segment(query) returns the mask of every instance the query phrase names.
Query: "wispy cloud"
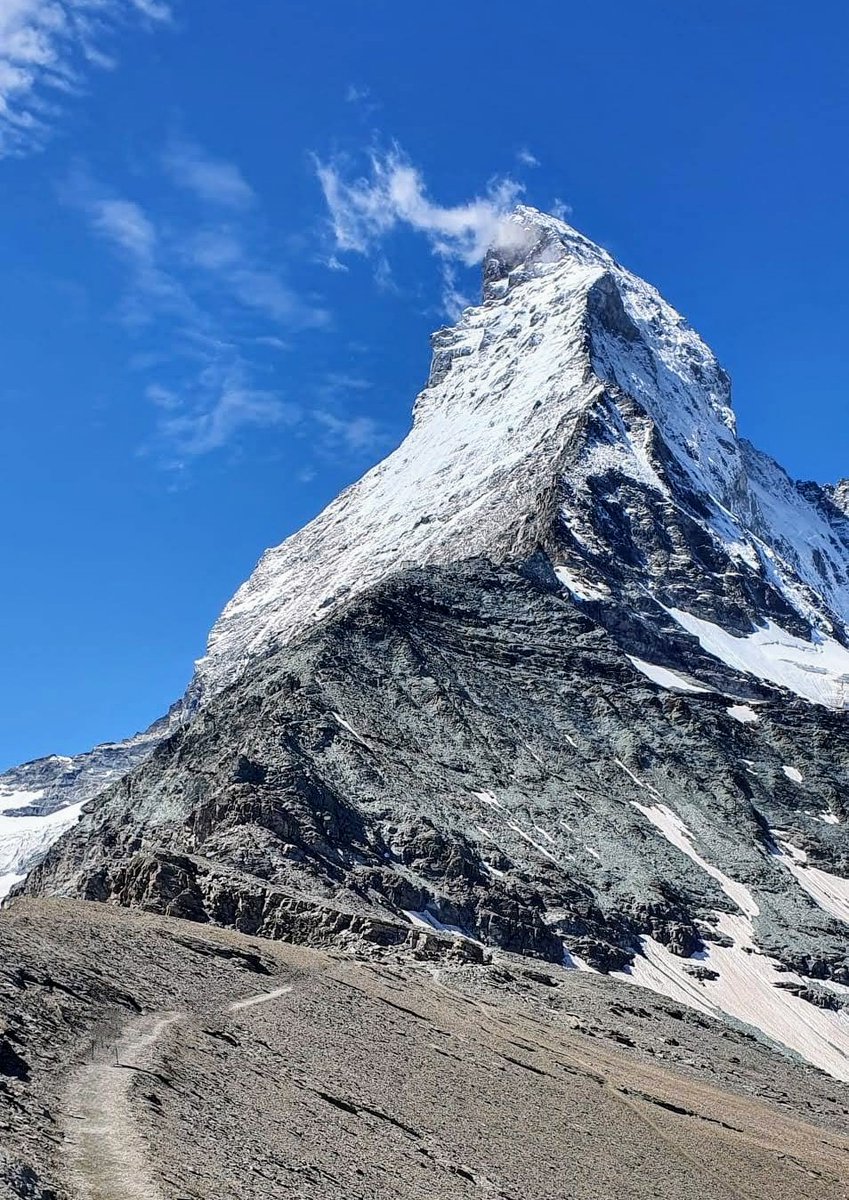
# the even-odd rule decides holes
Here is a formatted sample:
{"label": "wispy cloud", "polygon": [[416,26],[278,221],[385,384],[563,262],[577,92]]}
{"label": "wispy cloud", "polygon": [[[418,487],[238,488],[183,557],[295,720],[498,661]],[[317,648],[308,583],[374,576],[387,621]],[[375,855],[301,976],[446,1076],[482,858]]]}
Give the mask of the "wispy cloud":
{"label": "wispy cloud", "polygon": [[118,27],[133,18],[150,27],[169,21],[172,7],[161,0],[1,0],[0,5],[0,157],[22,153],[41,146],[61,110],[63,99],[84,89],[86,76],[91,69],[112,69],[116,62],[108,48]]}
{"label": "wispy cloud", "polygon": [[212,226],[203,228],[181,240],[178,250],[186,263],[201,272],[236,303],[247,309],[251,309],[276,323],[298,328],[317,327],[327,323],[329,314],[321,307],[308,303],[283,281],[279,273],[263,264],[246,243],[244,233],[231,227]]}
{"label": "wispy cloud", "polygon": [[368,120],[381,107],[374,97],[372,91],[369,87],[350,82],[345,92],[344,98],[347,104],[352,106],[361,120]]}
{"label": "wispy cloud", "polygon": [[469,265],[479,262],[488,248],[509,232],[509,214],[524,187],[510,178],[494,180],[484,195],[455,206],[438,205],[430,199],[420,172],[396,149],[385,155],[371,155],[369,175],[346,180],[340,163],[316,161],[316,169],[329,210],[336,242],[339,249],[364,253],[370,250],[388,233],[400,225],[406,225],[425,235],[436,253]]}
{"label": "wispy cloud", "polygon": [[371,415],[355,411],[356,399],[372,391],[372,383],[361,375],[338,371],[327,373],[314,390],[314,404],[309,414],[317,429],[316,448],[321,457],[333,460],[363,460],[373,456],[387,446],[388,434],[381,422]]}
{"label": "wispy cloud", "polygon": [[510,177],[494,179],[483,194],[461,204],[444,206],[432,200],[419,170],[396,148],[385,154],[371,154],[367,175],[352,178],[343,161],[316,161],[316,170],[329,211],[333,238],[337,251],[372,254],[389,234],[403,226],[422,234],[442,264],[444,306],[451,316],[467,303],[459,289],[453,264],[471,266],[481,261],[490,246],[512,244],[524,235],[510,216],[524,186]]}
{"label": "wispy cloud", "polygon": [[222,366],[211,364],[201,373],[193,394],[178,397],[172,392],[166,392],[167,404],[162,404],[162,392],[148,398],[165,409],[159,425],[159,431],[178,461],[201,456],[229,445],[235,437],[247,428],[264,428],[296,425],[302,416],[300,407],[286,402],[274,392],[257,388],[249,382],[247,366],[237,360]]}
{"label": "wispy cloud", "polygon": [[442,298],[445,312],[452,321],[456,321],[464,310],[471,305],[472,301],[466,294],[461,291],[458,283],[456,270],[452,264],[445,262],[442,265],[443,291]]}
{"label": "wispy cloud", "polygon": [[385,435],[375,419],[367,415],[340,416],[326,410],[317,409],[312,411],[312,415],[325,432],[325,448],[334,451],[342,450],[347,458],[351,454],[358,456],[371,453],[384,443]]}
{"label": "wispy cloud", "polygon": [[522,165],[529,168],[534,168],[540,165],[539,159],[526,147],[522,147],[517,151],[516,156],[517,161]]}
{"label": "wispy cloud", "polygon": [[251,206],[256,200],[253,190],[236,165],[230,162],[209,157],[197,144],[189,142],[173,142],[164,155],[164,165],[176,183],[191,192],[204,203],[227,209],[243,209]]}
{"label": "wispy cloud", "polygon": [[[110,191],[78,168],[64,189],[67,201],[84,214],[92,230],[109,248],[125,269],[124,301],[118,313],[138,339],[144,337],[144,352],[133,355],[136,367],[149,377],[144,392],[156,415],[155,451],[167,465],[176,465],[223,448],[249,429],[295,426],[307,411],[267,386],[273,373],[268,354],[286,348],[285,334],[326,324],[328,313],[292,288],[262,242],[262,223],[252,190],[250,210],[230,211],[224,224],[208,214],[206,188],[189,187],[197,211],[186,214],[183,203],[168,205],[168,191],[156,190],[156,205]],[[243,180],[238,169],[193,147],[191,162],[216,163],[216,179]]]}
{"label": "wispy cloud", "polygon": [[139,263],[151,264],[155,255],[157,236],[153,225],[139,205],[124,199],[107,197],[93,201],[90,214],[94,225],[98,231],[117,247]]}
{"label": "wispy cloud", "polygon": [[148,326],[158,318],[167,317],[178,322],[196,336],[205,324],[203,312],[179,278],[167,268],[169,253],[152,218],[139,203],[103,189],[81,169],[74,169],[64,189],[66,200],[85,214],[92,229],[123,262],[127,271],[128,284],[121,304],[120,315],[127,325],[138,327]]}

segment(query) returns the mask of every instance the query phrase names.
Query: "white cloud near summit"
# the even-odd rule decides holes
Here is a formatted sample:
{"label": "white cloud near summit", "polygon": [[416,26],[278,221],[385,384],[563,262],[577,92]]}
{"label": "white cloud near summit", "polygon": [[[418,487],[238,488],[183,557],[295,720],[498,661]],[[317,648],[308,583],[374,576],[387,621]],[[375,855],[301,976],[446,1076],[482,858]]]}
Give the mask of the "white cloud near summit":
{"label": "white cloud near summit", "polygon": [[108,47],[118,27],[132,20],[149,28],[169,21],[172,8],[162,0],[0,0],[0,158],[23,153],[41,146],[68,97],[83,91],[90,70],[113,68],[116,63]]}
{"label": "white cloud near summit", "polygon": [[492,182],[483,195],[454,206],[443,206],[431,200],[420,172],[395,149],[386,155],[371,155],[369,173],[366,177],[346,178],[340,163],[316,161],[316,169],[328,208],[338,250],[368,253],[389,233],[400,226],[406,226],[424,235],[434,253],[443,258],[471,265],[481,261],[487,249],[510,235],[509,214],[524,189],[521,184],[509,178],[498,179]]}
{"label": "white cloud near summit", "polygon": [[[423,235],[441,265],[443,309],[452,320],[470,303],[458,285],[457,267],[479,264],[489,247],[513,245],[524,236],[518,225],[509,218],[524,186],[510,177],[493,179],[483,194],[456,205],[443,205],[432,200],[420,171],[396,148],[386,154],[371,154],[368,175],[353,178],[344,171],[344,162],[316,160],[316,170],[328,208],[336,251],[374,254],[386,236],[403,226]],[[378,257],[378,264],[385,264],[385,257]]]}

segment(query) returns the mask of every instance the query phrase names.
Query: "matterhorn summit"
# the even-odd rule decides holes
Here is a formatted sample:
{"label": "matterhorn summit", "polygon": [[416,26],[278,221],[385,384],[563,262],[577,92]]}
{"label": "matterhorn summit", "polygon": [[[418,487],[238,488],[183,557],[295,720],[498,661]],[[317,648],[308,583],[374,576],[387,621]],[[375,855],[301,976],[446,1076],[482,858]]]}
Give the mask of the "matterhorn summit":
{"label": "matterhorn summit", "polygon": [[[843,1011],[848,986],[849,852],[846,765],[849,760],[849,528],[846,484],[800,483],[737,435],[728,377],[707,345],[657,292],[564,222],[522,206],[503,222],[483,265],[482,301],[433,337],[432,367],[403,444],[296,534],[267,552],[216,622],[186,698],[103,787],[78,798],[66,787],[53,812],[84,798],[79,819],[47,850],[21,887],[28,895],[108,902],[311,946],[438,956],[446,947],[471,965],[513,955],[641,986],[692,1012],[742,1028],[777,1050],[849,1080],[849,1036]],[[48,767],[19,771],[8,787],[46,787]],[[14,814],[0,828],[13,838]]]}
{"label": "matterhorn summit", "polygon": [[201,699],[236,679],[253,657],[286,642],[402,567],[454,562],[478,556],[518,564],[540,550],[565,588],[592,607],[595,618],[620,630],[629,650],[650,653],[662,632],[661,658],[712,674],[725,665],[833,708],[848,703],[849,535],[845,515],[825,489],[796,486],[776,464],[737,438],[728,377],[703,341],[654,289],[618,265],[609,254],[557,219],[521,206],[501,228],[501,245],[490,250],[484,263],[483,302],[434,336],[431,376],[415,403],[413,428],[401,446],[298,533],[267,553],[215,623],[191,691]]}

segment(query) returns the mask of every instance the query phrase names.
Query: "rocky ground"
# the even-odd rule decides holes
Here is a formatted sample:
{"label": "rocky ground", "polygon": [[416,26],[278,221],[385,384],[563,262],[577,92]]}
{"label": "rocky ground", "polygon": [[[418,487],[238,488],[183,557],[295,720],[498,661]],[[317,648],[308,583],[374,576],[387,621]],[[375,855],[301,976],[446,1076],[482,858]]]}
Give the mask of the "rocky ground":
{"label": "rocky ground", "polygon": [[504,954],[486,963],[464,963],[449,939],[404,951],[375,947],[370,959],[293,947],[161,916],[72,901],[18,900],[0,917],[0,1195],[62,1200],[189,1200],[301,1197],[353,1200],[444,1197],[597,1200],[604,1198],[839,1200],[849,1189],[849,1088],[758,1044],[751,1036],[624,984]]}

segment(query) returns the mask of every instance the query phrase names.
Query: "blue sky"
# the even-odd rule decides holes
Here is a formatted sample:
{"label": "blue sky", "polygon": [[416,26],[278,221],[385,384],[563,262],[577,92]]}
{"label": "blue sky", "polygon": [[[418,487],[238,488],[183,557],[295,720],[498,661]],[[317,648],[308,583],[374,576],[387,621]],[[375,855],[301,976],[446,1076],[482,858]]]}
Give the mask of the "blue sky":
{"label": "blue sky", "polygon": [[[428,337],[461,296],[476,296],[478,240],[491,213],[517,193],[543,209],[568,205],[572,222],[658,286],[707,338],[731,372],[740,429],[800,477],[832,480],[849,473],[846,394],[848,253],[846,228],[849,10],[822,0],[813,19],[796,4],[610,0],[601,6],[550,0],[432,0],[426,7],[383,0],[268,3],[250,0],[0,0],[0,327],[4,343],[0,388],[4,666],[0,766],[51,752],[72,753],[146,725],[182,692],[212,620],[262,552],[298,527],[403,436],[429,360]],[[401,201],[389,189],[400,178],[408,186]]]}

